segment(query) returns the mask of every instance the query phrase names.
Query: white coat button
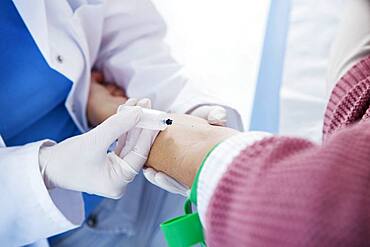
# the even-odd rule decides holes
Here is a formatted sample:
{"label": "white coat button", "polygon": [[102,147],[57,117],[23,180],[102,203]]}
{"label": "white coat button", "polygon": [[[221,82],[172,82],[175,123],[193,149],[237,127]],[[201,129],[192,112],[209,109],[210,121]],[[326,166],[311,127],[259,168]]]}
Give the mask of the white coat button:
{"label": "white coat button", "polygon": [[57,55],[56,58],[57,62],[61,64],[61,62],[62,64],[64,60],[62,56],[61,55]]}

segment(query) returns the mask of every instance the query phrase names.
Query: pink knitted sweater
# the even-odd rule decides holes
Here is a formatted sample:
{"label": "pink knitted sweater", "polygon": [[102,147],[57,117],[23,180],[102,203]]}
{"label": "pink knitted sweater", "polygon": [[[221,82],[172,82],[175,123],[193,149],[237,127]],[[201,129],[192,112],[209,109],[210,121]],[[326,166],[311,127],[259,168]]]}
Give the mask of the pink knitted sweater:
{"label": "pink knitted sweater", "polygon": [[208,246],[366,246],[370,246],[370,123],[366,120],[370,113],[370,55],[352,68],[338,83],[333,92],[325,114],[324,127],[324,143],[320,146],[299,138],[275,137],[265,139],[245,149],[234,160],[220,181],[208,207],[206,218],[207,230],[206,234]]}

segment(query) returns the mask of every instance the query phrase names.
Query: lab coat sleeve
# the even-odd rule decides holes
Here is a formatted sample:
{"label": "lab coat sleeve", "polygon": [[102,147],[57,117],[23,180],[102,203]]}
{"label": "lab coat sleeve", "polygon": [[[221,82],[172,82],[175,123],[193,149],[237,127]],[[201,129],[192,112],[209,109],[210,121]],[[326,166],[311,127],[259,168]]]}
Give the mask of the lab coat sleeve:
{"label": "lab coat sleeve", "polygon": [[[163,40],[166,33],[166,26],[163,19],[150,0],[110,0],[106,2],[105,17],[101,44],[96,63],[97,68],[104,71],[107,80],[116,82],[125,89],[128,97],[142,98],[147,97],[151,99],[153,104],[153,108],[171,112],[184,113],[188,113],[192,110],[201,105],[212,104],[224,105],[217,99],[209,96],[195,89],[194,84],[184,76],[182,68],[170,54],[170,50]],[[225,107],[227,110],[229,127],[233,127],[238,129],[242,129],[241,119],[237,111],[229,107]]]}
{"label": "lab coat sleeve", "polygon": [[46,188],[39,169],[38,155],[40,146],[45,142],[42,141],[18,147],[0,147],[0,164],[1,168],[0,179],[0,193],[2,198],[0,205],[1,210],[0,219],[0,241],[3,246],[17,246],[29,244],[50,236],[75,228],[80,225],[84,218],[83,203],[82,198],[80,193],[62,190],[54,190],[50,193]]}

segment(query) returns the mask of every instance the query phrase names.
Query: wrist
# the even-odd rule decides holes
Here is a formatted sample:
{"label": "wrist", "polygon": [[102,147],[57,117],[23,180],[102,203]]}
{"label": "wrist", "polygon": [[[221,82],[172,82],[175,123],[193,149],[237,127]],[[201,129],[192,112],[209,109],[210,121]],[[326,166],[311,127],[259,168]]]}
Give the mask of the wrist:
{"label": "wrist", "polygon": [[191,187],[195,176],[203,160],[208,152],[217,144],[238,132],[232,129],[221,127],[211,126],[203,119],[187,115],[176,115],[171,116],[174,120],[174,124],[170,126],[164,131],[160,132],[153,144],[147,164],[148,166],[165,173],[178,181]]}
{"label": "wrist", "polygon": [[202,142],[199,143],[201,143],[203,147],[201,147],[199,153],[197,150],[193,150],[193,154],[194,153],[200,154],[196,162],[188,162],[189,166],[192,171],[191,170],[191,174],[188,178],[187,181],[182,181],[190,187],[193,185],[194,181],[195,178],[199,171],[199,170],[207,158],[208,156],[217,145],[221,143],[225,140],[239,132],[233,129],[221,127],[213,126],[212,125],[208,134],[208,138]]}

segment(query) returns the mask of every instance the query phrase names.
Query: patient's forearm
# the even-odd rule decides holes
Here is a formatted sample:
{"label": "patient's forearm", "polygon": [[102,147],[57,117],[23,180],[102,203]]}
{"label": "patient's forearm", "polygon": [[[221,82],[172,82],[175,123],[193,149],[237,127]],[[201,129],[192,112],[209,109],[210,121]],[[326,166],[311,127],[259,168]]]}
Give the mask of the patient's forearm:
{"label": "patient's forearm", "polygon": [[147,165],[159,171],[161,171],[190,187],[202,161],[210,150],[218,143],[238,132],[229,128],[212,126],[202,119],[188,115],[183,115],[175,114],[171,117],[174,119],[174,124],[170,126],[159,134],[152,147],[149,157]]}

